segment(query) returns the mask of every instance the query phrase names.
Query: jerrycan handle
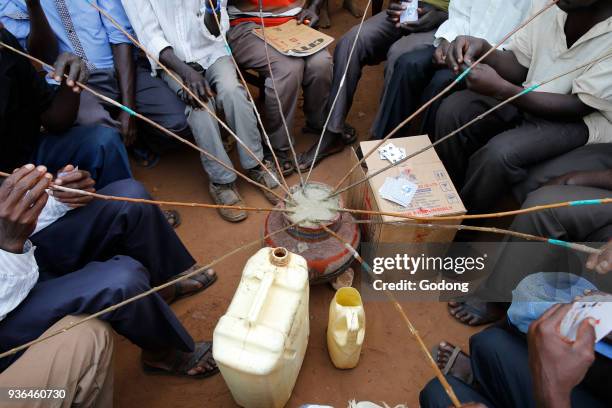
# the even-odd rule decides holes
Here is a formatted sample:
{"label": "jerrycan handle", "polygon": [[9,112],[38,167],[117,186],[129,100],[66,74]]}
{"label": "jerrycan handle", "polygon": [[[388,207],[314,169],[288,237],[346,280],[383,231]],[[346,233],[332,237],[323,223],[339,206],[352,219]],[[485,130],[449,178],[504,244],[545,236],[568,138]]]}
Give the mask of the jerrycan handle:
{"label": "jerrycan handle", "polygon": [[347,336],[347,342],[351,344],[357,343],[357,339],[359,331],[359,317],[357,311],[351,310],[346,314]]}
{"label": "jerrycan handle", "polygon": [[[250,324],[256,323],[259,317],[259,315],[273,283],[275,279],[276,272],[276,268],[274,270],[270,270],[265,273],[248,315],[247,319]],[[290,252],[284,248],[270,248],[269,259],[271,264],[277,267],[286,267],[289,263],[291,256]]]}
{"label": "jerrycan handle", "polygon": [[269,291],[275,279],[275,275],[273,271],[267,271],[262,280],[258,291],[255,296],[255,298],[247,317],[249,323],[253,324],[257,322],[260,313],[265,301],[268,296]]}

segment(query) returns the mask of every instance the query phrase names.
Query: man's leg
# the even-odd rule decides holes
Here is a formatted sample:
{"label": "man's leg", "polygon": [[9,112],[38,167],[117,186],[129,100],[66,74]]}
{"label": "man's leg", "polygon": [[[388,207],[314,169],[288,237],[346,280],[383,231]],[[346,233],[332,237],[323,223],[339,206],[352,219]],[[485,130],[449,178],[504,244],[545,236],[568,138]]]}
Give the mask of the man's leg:
{"label": "man's leg", "polygon": [[[152,120],[182,137],[190,137],[191,131],[186,116],[186,105],[168,86],[160,76],[152,76],[150,66],[148,61],[144,59],[139,59],[137,63],[136,84],[136,110]],[[155,151],[160,151],[169,146],[176,145],[176,141],[167,135],[152,127],[145,125],[141,134],[146,141],[147,145],[153,147]]]}
{"label": "man's leg", "polygon": [[496,135],[470,157],[465,182],[460,193],[464,203],[470,212],[480,212],[488,210],[496,201],[500,197],[514,185],[526,179],[528,175],[527,169],[532,166],[543,161],[556,157],[584,145],[588,139],[588,129],[583,121],[575,122],[557,122],[541,119],[533,119],[529,118],[515,128]]}
{"label": "man's leg", "polygon": [[228,40],[238,63],[243,69],[251,69],[255,70],[265,77],[265,90],[266,102],[265,107],[266,127],[274,150],[289,151],[288,136],[284,127],[281,115],[282,114],[286,120],[289,132],[293,129],[294,118],[297,107],[299,91],[304,78],[305,62],[303,58],[288,57],[281,54],[272,47],[268,47],[271,68],[274,75],[274,82],[282,107],[282,111],[278,104],[267,62],[264,42],[252,34],[252,29],[258,26],[249,22],[239,24],[228,31]]}
{"label": "man's leg", "polygon": [[115,181],[132,177],[128,155],[118,132],[114,129],[102,126],[76,126],[62,134],[51,134],[47,133],[42,135],[35,157],[36,164],[46,165],[50,172],[56,172],[68,164],[73,164],[83,170],[89,171],[96,182],[96,187],[100,189]]}
{"label": "man's leg", "polygon": [[[259,161],[263,159],[262,139],[260,134],[256,117],[252,106],[248,99],[246,91],[240,82],[230,57],[221,57],[206,72],[206,77],[216,94],[216,103],[223,111],[228,124],[234,132],[256,156]],[[254,168],[258,166],[257,160],[239,143],[238,150],[242,166],[246,170]]]}
{"label": "man's leg", "polygon": [[[442,68],[436,70],[429,84],[422,93],[420,104],[421,106],[431,100],[454,81],[456,77],[452,71],[446,68]],[[425,112],[422,119],[420,134],[426,134],[432,137],[435,135],[437,113],[446,96],[433,102]],[[451,92],[456,92],[465,88],[465,84],[461,83],[456,85]]]}
{"label": "man's leg", "polygon": [[[492,327],[472,336],[470,340],[470,348],[473,374],[475,382],[479,384],[485,396],[495,402],[494,406],[506,408],[523,407],[536,407],[533,391],[532,378],[528,362],[528,350],[526,340],[502,328]],[[583,386],[579,385],[571,392],[572,406],[581,407],[604,407],[601,403],[586,391]]]}
{"label": "man's leg", "polygon": [[[435,38],[434,34],[436,30],[431,30],[433,31],[419,33],[415,33],[403,36],[390,47],[387,56],[387,61],[385,65],[385,80],[392,78],[395,65],[398,58],[407,53],[424,49],[430,49],[433,45]],[[386,85],[384,89],[387,89]]]}
{"label": "man's leg", "polygon": [[528,194],[534,191],[553,179],[560,176],[573,172],[588,171],[603,171],[612,169],[612,144],[608,143],[601,143],[599,144],[590,144],[576,149],[557,157],[532,166],[528,170],[528,175],[527,179],[515,186],[513,190],[516,197],[519,202],[524,202]]}
{"label": "man's leg", "polygon": [[[191,131],[198,146],[213,156],[220,160],[226,165],[233,169],[233,165],[224,148],[218,123],[207,111],[189,106],[187,109],[187,121],[191,129]],[[205,155],[201,154],[201,159],[204,169],[208,175],[211,182],[219,184],[228,184],[234,182],[237,177],[235,173],[227,169]],[[161,75],[165,81],[173,92],[178,92],[181,88],[179,84],[165,73]],[[217,106],[214,98],[209,100],[208,107],[212,112],[216,112]]]}
{"label": "man's leg", "polygon": [[[81,92],[79,110],[75,124],[82,126],[102,126],[116,129],[120,129],[120,122],[112,118],[110,113],[107,109],[108,106],[98,97],[88,92]],[[115,77],[115,73],[114,69],[108,69],[106,70],[99,70],[91,73],[88,81],[88,85],[97,91],[110,98],[115,100],[119,99],[119,88]]]}
{"label": "man's leg", "polygon": [[323,129],[327,115],[328,100],[336,96],[330,94],[333,72],[332,58],[327,49],[324,49],[313,55],[304,58],[304,75],[302,84],[304,93],[304,111],[306,119],[306,125],[314,129]]}
{"label": "man's leg", "polygon": [[[339,40],[334,52],[333,79],[330,95],[329,104],[339,94],[337,103],[332,113],[328,128],[333,133],[343,133],[346,118],[350,110],[357,87],[362,74],[362,70],[365,65],[377,65],[386,59],[390,47],[403,36],[402,32],[386,19],[386,12],[382,11],[364,22],[351,59],[349,62],[350,51],[357,36],[358,26],[355,26]],[[340,89],[341,79],[348,67],[344,86]]]}
{"label": "man's leg", "polygon": [[[421,391],[419,395],[420,408],[447,408],[452,407],[452,403],[438,379],[437,378],[430,381]],[[494,408],[498,405],[492,403],[476,389],[455,377],[449,375],[446,377],[449,384],[452,388],[460,402],[465,403],[471,402],[484,404],[488,408]]]}
{"label": "man's leg", "polygon": [[[33,236],[31,240],[37,247],[36,256],[42,276],[60,276],[68,272],[80,269],[92,261],[105,261],[118,253],[132,257],[145,266],[153,285],[158,285],[183,272],[196,263],[171,227],[158,207],[152,205],[98,200],[94,200],[85,207],[73,210],[57,221]],[[135,198],[150,198],[143,186],[135,180],[127,179],[112,184],[101,190],[102,194]]]}
{"label": "man's leg", "polygon": [[[69,331],[50,338],[27,349],[24,354],[0,374],[0,389],[19,389],[30,388],[54,390],[65,390],[65,397],[59,406],[65,408],[76,406],[105,408],[112,407],[113,399],[113,333],[107,323],[95,319],[77,326]],[[20,401],[16,400],[7,405],[13,408],[40,408],[49,406],[49,401],[42,399],[29,399]],[[41,337],[54,333],[85,316],[66,316],[43,333]]]}
{"label": "man's leg", "polygon": [[[456,187],[460,189],[463,185],[470,157],[488,141],[493,136],[516,126],[522,118],[518,110],[511,105],[507,105],[437,146],[436,149]],[[445,99],[437,113],[436,122],[435,141],[440,139],[486,111],[499,102],[495,99],[483,96],[468,90],[453,93]]]}
{"label": "man's leg", "polygon": [[[76,272],[69,273],[57,278],[41,281],[30,291],[27,298],[0,323],[0,348],[5,351],[37,338],[49,327],[65,316],[79,314],[92,314],[151,289],[149,272],[137,260],[124,256],[115,256],[104,262],[92,262]],[[188,352],[193,350],[194,343],[190,336],[169,307],[157,293],[126,305],[100,317],[110,323],[114,330],[145,350],[159,350],[176,349]],[[9,365],[18,355],[0,360],[0,369]]]}
{"label": "man's leg", "polygon": [[[417,109],[423,93],[424,85],[430,83],[435,69],[432,58],[435,47],[431,46],[403,54],[397,60],[391,77],[386,77],[386,83],[381,102],[371,132],[373,137],[377,139],[383,138],[409,115]],[[398,133],[397,137],[405,136],[405,127],[402,132]]]}
{"label": "man's leg", "polygon": [[[564,248],[542,243],[527,243],[517,238],[508,238],[504,241],[502,253],[489,277],[478,290],[480,299],[494,301],[512,301],[512,291],[520,281],[532,273],[568,271],[568,255],[572,255]],[[612,208],[603,205],[579,206],[544,210],[521,215],[516,217],[510,229],[514,231],[573,242],[605,242],[612,237],[609,229],[612,225]],[[576,186],[549,186],[540,188],[529,195],[522,208],[526,208],[558,202],[611,197],[612,192],[595,188]],[[594,274],[589,280],[594,279],[593,283],[600,287],[599,281],[604,282]],[[582,258],[578,264],[584,264]],[[581,270],[572,272],[580,274]]]}

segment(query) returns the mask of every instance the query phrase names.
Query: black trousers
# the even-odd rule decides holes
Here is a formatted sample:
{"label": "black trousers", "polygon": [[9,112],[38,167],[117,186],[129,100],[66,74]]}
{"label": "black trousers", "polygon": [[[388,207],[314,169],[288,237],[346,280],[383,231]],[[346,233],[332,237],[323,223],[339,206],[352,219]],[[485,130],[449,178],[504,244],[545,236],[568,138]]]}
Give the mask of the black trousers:
{"label": "black trousers", "polygon": [[[372,128],[372,137],[376,139],[382,139],[418,108],[437,94],[454,80],[454,76],[450,70],[436,66],[432,60],[435,49],[432,45],[403,54],[397,59],[391,77],[387,82],[376,120]],[[421,133],[433,135],[435,128],[435,118],[443,99],[440,99],[432,104],[426,112],[421,127]],[[409,125],[407,125],[394,137],[401,137],[406,136]]]}
{"label": "black trousers", "polygon": [[[544,161],[552,159],[586,144],[588,137],[588,129],[582,120],[574,122],[563,122],[553,121],[524,114],[512,105],[507,105],[439,145],[437,151],[445,165],[468,210],[473,213],[488,211],[500,197],[515,185],[527,179],[529,168]],[[480,95],[468,90],[464,90],[453,94],[446,98],[438,111],[435,138],[437,140],[443,137],[499,103],[496,99]]]}
{"label": "black trousers", "polygon": [[[528,275],[540,272],[568,272],[583,276],[601,290],[612,293],[612,276],[599,274],[585,269],[586,255],[547,243],[529,242],[513,237],[508,237],[503,241],[501,253],[491,274],[478,289],[476,295],[481,301],[512,302],[512,290]],[[517,216],[510,227],[510,230],[572,242],[584,242],[596,247],[612,239],[612,205],[589,205],[549,209]],[[612,197],[612,191],[588,187],[562,185],[543,187],[529,194],[523,208],[560,202]]]}
{"label": "black trousers", "polygon": [[[0,322],[0,351],[5,351],[37,338],[52,325],[67,315],[92,314],[167,281],[196,264],[157,206],[97,200],[82,208],[71,211],[58,221],[31,237],[36,249],[35,255],[40,271],[39,281],[21,304]],[[115,330],[143,349],[154,350],[173,348],[189,351],[193,349],[193,340],[169,307],[158,294],[153,294],[100,317],[110,323]],[[111,183],[99,192],[103,194],[140,198],[150,198],[141,184],[131,179]],[[16,359],[18,355],[0,360],[0,372]]]}
{"label": "black trousers", "polygon": [[[489,408],[526,408],[535,407],[532,379],[528,364],[528,354],[527,343],[523,337],[508,330],[498,327],[492,327],[472,336],[470,340],[470,358],[476,386],[471,386],[452,376],[447,376],[448,381],[462,403],[477,402],[484,404]],[[427,384],[420,394],[420,407],[425,408],[447,408],[452,405],[438,380],[434,379]],[[590,408],[605,407],[604,403],[595,397],[592,391],[584,383],[574,388],[571,396],[572,406],[578,408],[586,407]]]}

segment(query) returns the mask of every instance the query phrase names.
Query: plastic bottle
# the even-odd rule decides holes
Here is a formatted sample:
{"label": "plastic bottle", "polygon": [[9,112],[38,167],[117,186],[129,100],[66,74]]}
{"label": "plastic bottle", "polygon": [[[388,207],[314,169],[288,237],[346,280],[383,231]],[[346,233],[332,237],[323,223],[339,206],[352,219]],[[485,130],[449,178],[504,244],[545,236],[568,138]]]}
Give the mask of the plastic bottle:
{"label": "plastic bottle", "polygon": [[362,346],[364,341],[366,324],[365,315],[361,297],[358,291],[351,287],[347,287],[337,291],[330,305],[328,326],[327,333],[327,341],[330,357],[335,367],[342,369],[350,369],[356,367],[359,361]]}

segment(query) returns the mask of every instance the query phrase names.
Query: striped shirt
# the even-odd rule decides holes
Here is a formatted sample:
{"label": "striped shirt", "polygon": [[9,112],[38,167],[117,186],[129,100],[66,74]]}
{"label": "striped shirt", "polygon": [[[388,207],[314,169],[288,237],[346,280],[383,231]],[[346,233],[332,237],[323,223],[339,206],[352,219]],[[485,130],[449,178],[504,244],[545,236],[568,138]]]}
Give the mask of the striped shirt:
{"label": "striped shirt", "polygon": [[[306,4],[306,0],[262,0],[262,14],[264,18],[264,24],[267,26],[277,26],[295,18],[302,10]],[[232,27],[243,22],[252,22],[261,24],[259,6],[259,0],[229,0],[227,7]]]}

